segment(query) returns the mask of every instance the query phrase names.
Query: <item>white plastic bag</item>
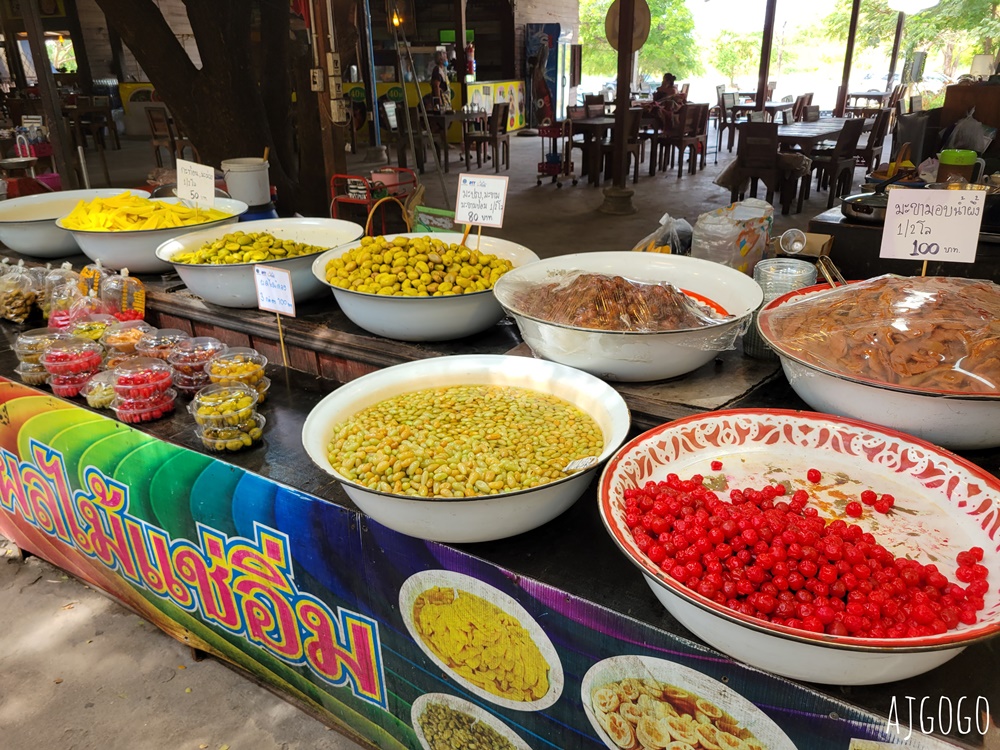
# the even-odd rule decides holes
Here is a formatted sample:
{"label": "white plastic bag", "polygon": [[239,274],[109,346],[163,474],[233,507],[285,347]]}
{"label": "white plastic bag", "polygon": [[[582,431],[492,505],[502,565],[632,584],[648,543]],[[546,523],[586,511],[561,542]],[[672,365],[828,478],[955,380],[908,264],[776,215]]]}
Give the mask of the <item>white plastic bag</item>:
{"label": "white plastic bag", "polygon": [[695,223],[692,242],[692,256],[724,264],[750,275],[756,262],[762,258],[767,246],[773,219],[773,206],[766,201],[750,198],[726,207],[702,214]]}
{"label": "white plastic bag", "polygon": [[633,247],[633,251],[684,254],[690,254],[693,229],[685,219],[675,219],[666,212],[660,219],[659,225],[655,231],[645,237]]}
{"label": "white plastic bag", "polygon": [[948,138],[945,148],[950,149],[966,149],[975,151],[980,155],[988,148],[989,142],[985,134],[983,124],[973,118],[974,108],[969,111],[967,115],[956,123]]}

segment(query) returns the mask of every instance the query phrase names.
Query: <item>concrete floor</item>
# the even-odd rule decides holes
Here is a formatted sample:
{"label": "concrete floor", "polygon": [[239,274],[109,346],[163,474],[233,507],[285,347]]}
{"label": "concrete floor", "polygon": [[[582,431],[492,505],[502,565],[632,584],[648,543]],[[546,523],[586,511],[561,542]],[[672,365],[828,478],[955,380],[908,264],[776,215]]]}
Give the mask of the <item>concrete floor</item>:
{"label": "concrete floor", "polygon": [[[189,650],[128,611],[38,559],[15,560],[13,546],[0,537],[0,731],[4,747],[59,747],[65,750],[194,750],[348,749],[358,747],[304,713],[213,660],[195,662]],[[628,249],[656,227],[662,213],[685,217],[693,224],[699,214],[728,204],[728,193],[711,182],[733,156],[723,151],[716,167],[710,154],[708,167],[696,175],[643,175],[635,187],[636,214],[612,216],[598,212],[603,192],[586,184],[557,186],[546,181],[536,187],[536,164],[542,153],[538,138],[512,136],[510,182],[504,228],[492,233],[527,245],[543,256],[585,251]],[[155,165],[148,142],[125,139],[122,150],[106,152],[114,186],[139,186]],[[442,185],[435,172],[423,175],[428,205],[452,208],[460,166],[454,162]],[[806,225],[810,217],[826,208],[826,194],[814,194],[801,215],[775,216],[774,233]],[[88,154],[93,187],[103,186],[94,152]],[[362,174],[373,166],[351,155],[351,171]]]}

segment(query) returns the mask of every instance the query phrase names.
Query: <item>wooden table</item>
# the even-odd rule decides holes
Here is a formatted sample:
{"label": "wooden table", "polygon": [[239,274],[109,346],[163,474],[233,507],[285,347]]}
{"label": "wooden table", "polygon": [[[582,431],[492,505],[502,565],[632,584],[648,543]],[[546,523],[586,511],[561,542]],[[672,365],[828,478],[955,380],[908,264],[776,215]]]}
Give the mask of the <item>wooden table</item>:
{"label": "wooden table", "polygon": [[[825,118],[815,122],[800,122],[787,125],[779,125],[778,130],[779,147],[797,146],[805,153],[811,152],[823,140],[836,140],[843,128],[848,118]],[[866,121],[866,129],[870,129],[871,121]]]}
{"label": "wooden table", "polygon": [[769,101],[764,103],[762,107],[754,103],[734,105],[731,110],[735,121],[740,114],[763,110],[768,116],[769,121],[773,121],[776,113],[785,110],[791,111],[794,107],[794,102],[779,102]]}
{"label": "wooden table", "polygon": [[864,100],[869,104],[875,101],[879,106],[883,105],[885,101],[891,97],[891,92],[879,91],[868,91],[866,92],[854,92],[848,93],[848,100],[852,102],[852,106],[857,107],[860,100]]}
{"label": "wooden table", "polygon": [[97,116],[103,119],[103,124],[107,129],[116,150],[121,148],[120,141],[110,105],[72,105],[62,105],[62,114],[71,120],[71,125],[77,127],[89,116]]}
{"label": "wooden table", "polygon": [[580,132],[584,134],[586,145],[584,149],[584,166],[589,182],[595,186],[599,184],[601,175],[600,160],[601,143],[608,135],[615,123],[615,117],[604,114],[604,116],[576,119],[571,120],[571,129],[570,138],[575,133]]}
{"label": "wooden table", "polygon": [[464,136],[471,123],[481,123],[484,128],[488,120],[488,113],[484,111],[476,112],[448,111],[446,112],[428,112],[427,116],[431,127],[431,138],[438,138],[441,148],[443,165],[445,173],[449,171],[449,154],[448,131],[451,125],[456,122],[461,124],[463,136],[462,152],[460,162],[464,156]]}

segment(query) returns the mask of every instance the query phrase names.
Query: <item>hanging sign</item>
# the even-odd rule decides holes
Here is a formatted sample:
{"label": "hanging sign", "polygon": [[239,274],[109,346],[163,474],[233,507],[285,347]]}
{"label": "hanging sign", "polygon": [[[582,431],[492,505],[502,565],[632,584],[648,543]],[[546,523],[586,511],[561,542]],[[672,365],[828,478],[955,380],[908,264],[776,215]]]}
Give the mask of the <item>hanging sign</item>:
{"label": "hanging sign", "polygon": [[295,303],[292,287],[291,272],[285,269],[256,265],[254,265],[256,291],[259,309],[293,317],[295,317]]}
{"label": "hanging sign", "polygon": [[468,174],[460,174],[455,213],[455,224],[461,224],[485,226],[498,228],[502,226],[509,178],[505,176],[488,176]]}
{"label": "hanging sign", "polygon": [[975,262],[986,192],[974,190],[932,190],[896,189],[888,192],[888,203],[879,258],[970,263]]}
{"label": "hanging sign", "polygon": [[215,201],[215,171],[213,167],[179,159],[176,163],[177,196],[182,200],[202,208],[213,208]]}

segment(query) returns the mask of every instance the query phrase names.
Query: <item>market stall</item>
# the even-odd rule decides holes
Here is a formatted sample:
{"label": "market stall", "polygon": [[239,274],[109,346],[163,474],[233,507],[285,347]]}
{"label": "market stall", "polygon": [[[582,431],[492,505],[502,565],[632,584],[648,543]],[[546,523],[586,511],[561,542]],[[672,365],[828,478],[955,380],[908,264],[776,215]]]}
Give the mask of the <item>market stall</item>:
{"label": "market stall", "polygon": [[[779,445],[766,461],[792,489],[824,484],[824,512],[840,512],[848,489],[890,477],[917,496],[922,486],[963,544],[980,542],[981,567],[996,561],[996,447],[958,450],[963,459],[900,433],[812,412],[772,361],[747,358],[740,352],[734,320],[705,310],[704,260],[648,253],[589,254],[592,268],[573,263],[582,286],[605,263],[653,283],[667,268],[701,306],[707,330],[661,359],[660,367],[688,354],[688,371],[660,373],[652,383],[647,372],[620,369],[624,356],[595,365],[605,380],[558,361],[577,352],[554,337],[534,339],[524,320],[538,316],[523,285],[551,282],[532,278],[524,250],[496,244],[482,249],[512,264],[492,295],[470,300],[478,310],[495,296],[519,322],[513,326],[501,310],[475,334],[444,342],[399,328],[392,340],[369,332],[372,317],[325,297],[305,299],[282,328],[291,369],[282,367],[274,315],[201,301],[169,279],[145,275],[147,319],[164,335],[140,335],[137,348],[167,356],[184,376],[192,360],[165,353],[188,335],[208,335],[257,352],[210,352],[198,362],[224,391],[241,378],[254,393],[227,411],[198,391],[191,411],[182,395],[148,421],[126,424],[84,397],[59,398],[21,382],[14,370],[35,355],[45,367],[89,366],[95,346],[69,342],[40,354],[21,335],[39,321],[0,325],[8,345],[0,350],[0,533],[110,594],[176,638],[226,660],[366,745],[384,748],[488,747],[493,748],[839,748],[984,746],[998,695],[994,596],[969,634],[908,649],[878,645],[843,649],[831,638],[767,634],[731,615],[723,641],[667,602],[679,593],[632,547],[621,500],[672,460],[693,472],[703,465],[736,478],[762,446]],[[576,481],[566,511],[509,536],[499,528],[533,510],[484,516],[447,543],[452,521],[438,521],[418,536],[399,530],[403,514],[372,520],[363,486],[341,478],[325,456],[335,404],[403,393],[410,372],[441,386],[465,382],[476,366],[509,384],[521,378],[568,400],[598,420],[603,440],[577,469],[552,484],[515,490],[511,502],[535,499],[547,505]],[[762,290],[743,274],[718,267],[711,301],[747,317],[762,300]],[[314,275],[347,285],[358,240],[316,256]],[[157,389],[163,367],[143,364],[141,384],[115,371],[111,394],[121,418],[123,388]],[[187,247],[180,238],[167,260],[195,265],[184,253],[264,252],[251,242]],[[901,491],[894,517],[910,532],[935,513]],[[426,512],[461,514],[489,503],[430,501]],[[727,656],[742,645],[744,662],[772,659],[764,670]],[[930,544],[928,527],[902,544]],[[779,317],[761,326],[763,335],[782,330]],[[875,524],[892,509],[864,511]],[[672,331],[661,331],[661,344],[677,345]],[[412,313],[393,316],[386,325],[401,326]],[[979,580],[975,560],[960,564]],[[424,240],[400,237],[397,249]],[[204,431],[220,425],[236,434]]]}

